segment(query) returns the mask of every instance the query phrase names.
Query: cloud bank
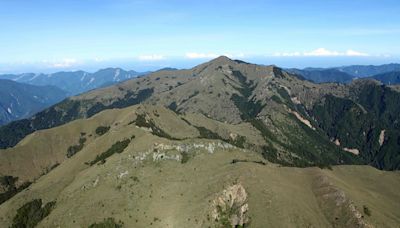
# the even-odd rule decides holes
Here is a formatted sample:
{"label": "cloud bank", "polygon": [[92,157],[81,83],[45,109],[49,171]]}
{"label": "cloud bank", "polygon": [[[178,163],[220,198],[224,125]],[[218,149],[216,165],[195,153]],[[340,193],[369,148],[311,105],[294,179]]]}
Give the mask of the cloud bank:
{"label": "cloud bank", "polygon": [[233,54],[225,53],[221,54],[211,53],[203,53],[189,52],[191,53],[186,53],[185,57],[189,59],[211,59],[216,58],[222,55],[226,56],[230,58],[241,58],[245,56],[243,53]]}
{"label": "cloud bank", "polygon": [[353,50],[350,49],[344,52],[335,51],[329,50],[325,48],[319,48],[312,51],[306,52],[287,52],[281,53],[279,52],[274,54],[274,56],[281,57],[302,57],[300,56],[307,57],[337,57],[342,56],[355,57],[366,56],[370,56],[369,54]]}
{"label": "cloud bank", "polygon": [[138,56],[138,59],[141,61],[155,61],[164,60],[165,58],[165,56],[158,54],[154,54],[150,55],[144,55]]}

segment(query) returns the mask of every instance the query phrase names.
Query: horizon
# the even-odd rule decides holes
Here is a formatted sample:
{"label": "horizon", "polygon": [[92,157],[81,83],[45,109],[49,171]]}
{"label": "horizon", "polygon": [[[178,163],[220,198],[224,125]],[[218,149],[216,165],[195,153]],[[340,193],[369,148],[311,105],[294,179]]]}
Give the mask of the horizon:
{"label": "horizon", "polygon": [[300,4],[293,0],[277,1],[278,0],[242,2],[227,0],[188,2],[180,0],[163,1],[159,0],[143,1],[139,0],[131,1],[125,0],[111,1],[99,0],[79,1],[75,0],[54,2],[47,0],[30,2],[21,0],[0,2],[0,23],[5,35],[0,36],[0,73],[49,72],[80,70],[90,71],[110,67],[118,67],[140,71],[153,71],[164,67],[188,68],[222,55],[258,64],[279,66],[283,68],[327,67],[349,65],[377,65],[400,62],[400,48],[397,44],[400,28],[398,24],[400,7],[399,1],[387,0],[381,1],[365,0],[324,2],[313,0]]}
{"label": "horizon", "polygon": [[0,72],[0,75],[4,75],[11,74],[9,75],[26,74],[32,73],[37,74],[52,74],[62,72],[73,72],[82,71],[90,73],[94,73],[103,70],[112,68],[113,69],[121,69],[127,71],[134,71],[140,73],[144,73],[153,72],[167,68],[172,68],[178,70],[190,69],[195,67],[199,65],[213,60],[222,56],[230,58],[232,60],[237,60],[247,62],[251,64],[261,65],[268,66],[273,65],[282,69],[300,69],[315,68],[328,69],[341,67],[352,66],[378,66],[394,64],[400,64],[400,63],[396,62],[390,62],[378,64],[361,64],[363,63],[355,64],[347,64],[327,66],[316,65],[304,65],[303,67],[287,66],[283,66],[276,64],[265,64],[258,62],[249,61],[245,59],[241,58],[232,58],[225,55],[221,55],[216,57],[207,59],[202,59],[197,61],[193,61],[183,67],[179,67],[171,65],[159,66],[151,66],[147,68],[138,68],[143,70],[138,70],[134,68],[125,67],[116,65],[117,66],[108,65],[101,67],[97,68],[93,67],[85,68],[75,68],[57,69],[51,68],[45,69],[41,71],[24,71]]}

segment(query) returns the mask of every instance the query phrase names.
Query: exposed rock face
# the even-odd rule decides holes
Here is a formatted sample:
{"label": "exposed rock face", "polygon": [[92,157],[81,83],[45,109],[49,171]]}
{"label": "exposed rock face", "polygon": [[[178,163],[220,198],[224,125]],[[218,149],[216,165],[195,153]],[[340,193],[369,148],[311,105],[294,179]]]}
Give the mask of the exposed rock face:
{"label": "exposed rock face", "polygon": [[354,148],[343,148],[343,150],[354,154],[356,155],[360,155],[358,154],[360,153],[358,149]]}
{"label": "exposed rock face", "polygon": [[247,195],[246,191],[240,183],[230,186],[221,192],[213,202],[213,206],[212,217],[221,227],[232,227],[243,226],[250,221],[247,214],[249,207],[247,201]]}
{"label": "exposed rock face", "polygon": [[367,223],[363,218],[362,214],[356,207],[352,201],[346,196],[345,192],[333,185],[326,176],[320,175],[315,178],[313,190],[319,204],[328,221],[330,221],[333,227],[353,227],[368,228],[372,228],[373,226]]}
{"label": "exposed rock face", "polygon": [[382,130],[379,136],[379,145],[382,146],[385,140],[385,130]]}
{"label": "exposed rock face", "polygon": [[291,113],[295,115],[298,120],[310,128],[314,130],[316,130],[315,127],[312,126],[310,121],[304,118],[298,113],[294,111],[291,111]]}

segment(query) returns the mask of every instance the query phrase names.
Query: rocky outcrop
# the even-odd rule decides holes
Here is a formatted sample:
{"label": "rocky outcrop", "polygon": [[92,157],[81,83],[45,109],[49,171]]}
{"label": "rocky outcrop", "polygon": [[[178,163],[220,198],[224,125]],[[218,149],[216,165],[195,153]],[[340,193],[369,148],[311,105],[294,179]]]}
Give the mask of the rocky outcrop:
{"label": "rocky outcrop", "polygon": [[214,199],[213,204],[212,217],[217,224],[217,227],[242,227],[249,222],[249,218],[247,214],[249,207],[247,201],[247,193],[244,187],[240,183],[230,186],[224,190]]}
{"label": "rocky outcrop", "polygon": [[319,205],[327,220],[331,223],[333,227],[349,227],[372,228],[373,226],[369,224],[364,220],[363,215],[357,208],[354,204],[346,195],[344,191],[338,188],[332,184],[329,180],[327,176],[321,175],[317,175],[314,181],[313,186],[313,191],[315,195]]}

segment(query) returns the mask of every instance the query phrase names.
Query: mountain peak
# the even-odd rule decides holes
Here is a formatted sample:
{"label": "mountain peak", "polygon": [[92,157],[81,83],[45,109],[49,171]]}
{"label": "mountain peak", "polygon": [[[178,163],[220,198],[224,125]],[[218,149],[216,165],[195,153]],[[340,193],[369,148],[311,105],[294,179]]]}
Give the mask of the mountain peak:
{"label": "mountain peak", "polygon": [[235,61],[226,56],[220,56],[210,61],[209,63],[218,64],[222,65],[223,64],[230,64],[235,63]]}

